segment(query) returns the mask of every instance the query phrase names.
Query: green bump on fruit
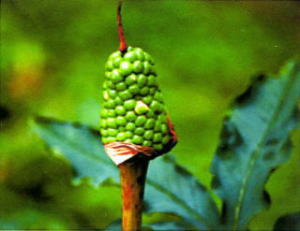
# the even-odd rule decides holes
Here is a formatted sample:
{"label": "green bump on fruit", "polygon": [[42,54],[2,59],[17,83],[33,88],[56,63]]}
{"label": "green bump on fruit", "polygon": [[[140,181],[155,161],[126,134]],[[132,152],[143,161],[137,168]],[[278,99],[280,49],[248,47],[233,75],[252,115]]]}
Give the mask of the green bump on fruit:
{"label": "green bump on fruit", "polygon": [[155,125],[155,120],[153,118],[149,118],[149,120],[148,118],[145,124],[145,128],[148,129],[152,129]]}
{"label": "green bump on fruit", "polygon": [[139,87],[144,87],[142,86],[146,85],[147,81],[147,77],[145,75],[141,74],[139,75],[138,75],[137,79],[137,83]]}
{"label": "green bump on fruit", "polygon": [[115,110],[118,115],[124,115],[126,112],[125,108],[122,106],[117,106]]}
{"label": "green bump on fruit", "polygon": [[137,58],[136,54],[133,52],[128,52],[124,55],[124,59],[127,61],[132,62],[136,60]]}
{"label": "green bump on fruit", "polygon": [[125,134],[126,138],[132,138],[133,137],[133,133],[129,131],[126,131]]}
{"label": "green bump on fruit", "polygon": [[137,114],[144,114],[149,111],[149,107],[142,101],[137,101],[137,103],[134,109]]}
{"label": "green bump on fruit", "polygon": [[157,78],[154,67],[154,62],[151,56],[140,48],[127,47],[129,48],[123,52],[117,51],[110,55],[105,67],[105,77],[103,85],[104,90],[103,93],[103,107],[100,114],[101,118],[100,123],[100,131],[102,135],[103,144],[117,141],[120,142],[126,142],[153,148],[159,151],[164,149],[171,139],[167,122],[166,112],[163,101],[162,95],[158,87]]}
{"label": "green bump on fruit", "polygon": [[118,141],[124,141],[126,138],[126,136],[124,132],[120,132],[116,135],[118,136],[116,137]]}
{"label": "green bump on fruit", "polygon": [[121,63],[122,59],[121,57],[116,57],[113,61],[114,67],[117,67],[115,68],[119,67],[120,63]]}
{"label": "green bump on fruit", "polygon": [[153,147],[155,150],[159,150],[159,151],[163,149],[163,145],[161,144],[154,144]]}
{"label": "green bump on fruit", "polygon": [[116,123],[119,125],[126,125],[126,119],[122,116],[118,116],[116,119]]}
{"label": "green bump on fruit", "polygon": [[128,90],[133,94],[135,94],[139,93],[139,88],[137,84],[133,84],[135,85],[131,85]]}
{"label": "green bump on fruit", "polygon": [[107,134],[112,137],[117,135],[118,134],[118,130],[116,129],[111,129],[111,128],[107,130]]}
{"label": "green bump on fruit", "polygon": [[133,69],[135,73],[141,73],[143,70],[144,66],[142,62],[140,61],[135,61],[133,64]]}
{"label": "green bump on fruit", "polygon": [[161,129],[160,129],[163,134],[169,133],[167,132],[169,131],[168,128],[166,124],[161,124]]}
{"label": "green bump on fruit", "polygon": [[145,131],[142,127],[139,127],[135,129],[134,133],[138,135],[143,135]]}
{"label": "green bump on fruit", "polygon": [[108,110],[107,111],[107,117],[115,117],[116,115],[115,110],[110,109]]}
{"label": "green bump on fruit", "polygon": [[162,134],[160,133],[155,133],[153,136],[153,142],[158,143],[162,141]]}
{"label": "green bump on fruit", "polygon": [[135,130],[136,127],[134,123],[130,122],[128,124],[127,122],[126,129],[126,130],[131,131]]}
{"label": "green bump on fruit", "polygon": [[120,91],[119,95],[122,100],[126,100],[132,98],[132,93],[127,90],[125,90],[121,92]]}
{"label": "green bump on fruit", "polygon": [[149,91],[149,88],[147,87],[142,87],[144,88],[140,89],[140,94],[144,96],[148,95]]}
{"label": "green bump on fruit", "polygon": [[148,140],[145,140],[142,145],[145,147],[151,147],[152,146],[152,142]]}
{"label": "green bump on fruit", "polygon": [[144,74],[146,74],[146,75],[150,73],[151,71],[151,64],[148,62],[144,62]]}
{"label": "green bump on fruit", "polygon": [[123,80],[123,77],[122,77],[117,69],[116,69],[114,70],[113,70],[110,76],[111,81],[114,83],[115,83],[119,82]]}
{"label": "green bump on fruit", "polygon": [[165,145],[166,144],[170,141],[170,137],[168,136],[164,136],[162,140],[162,143]]}
{"label": "green bump on fruit", "polygon": [[121,62],[120,67],[120,73],[125,76],[126,75],[130,74],[130,72],[131,74],[133,70],[133,66],[130,62],[126,61],[122,61],[124,62]]}
{"label": "green bump on fruit", "polygon": [[126,84],[123,82],[121,82],[116,85],[116,89],[119,91],[125,90],[126,88]]}
{"label": "green bump on fruit", "polygon": [[132,142],[135,144],[142,144],[144,140],[143,139],[142,137],[138,135],[134,135],[132,139]]}
{"label": "green bump on fruit", "polygon": [[141,115],[140,117],[139,115],[135,121],[136,126],[143,126],[145,124],[146,120],[147,120],[145,116]]}
{"label": "green bump on fruit", "polygon": [[126,120],[129,121],[135,121],[137,117],[137,115],[132,111],[128,111],[125,116]]}
{"label": "green bump on fruit", "polygon": [[151,130],[147,130],[144,134],[144,138],[148,140],[151,140],[153,136],[154,132]]}
{"label": "green bump on fruit", "polygon": [[130,110],[134,109],[136,105],[136,101],[132,99],[128,99],[130,100],[126,100],[124,103],[124,106],[126,110]]}
{"label": "green bump on fruit", "polygon": [[115,119],[113,118],[108,118],[107,121],[107,126],[110,128],[117,128],[117,124]]}
{"label": "green bump on fruit", "polygon": [[157,101],[155,100],[151,102],[150,107],[150,108],[156,112],[159,112],[161,109],[161,104]]}
{"label": "green bump on fruit", "polygon": [[104,137],[108,136],[108,130],[104,129],[101,129],[101,136],[105,136]]}
{"label": "green bump on fruit", "polygon": [[[108,91],[108,94],[110,98],[114,99],[117,95],[117,91],[112,89]],[[104,97],[104,99],[105,99],[105,98]]]}
{"label": "green bump on fruit", "polygon": [[125,82],[127,85],[131,85],[137,82],[137,76],[134,74],[130,74],[130,75],[126,77]]}

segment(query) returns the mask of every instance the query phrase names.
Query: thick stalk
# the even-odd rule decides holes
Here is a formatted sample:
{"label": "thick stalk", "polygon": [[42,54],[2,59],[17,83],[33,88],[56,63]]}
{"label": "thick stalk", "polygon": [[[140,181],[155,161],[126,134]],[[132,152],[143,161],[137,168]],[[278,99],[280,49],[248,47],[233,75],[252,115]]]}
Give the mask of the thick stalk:
{"label": "thick stalk", "polygon": [[142,219],[143,203],[143,198],[145,182],[149,160],[143,157],[138,158],[134,158],[124,163],[119,165],[120,173],[121,177],[122,197],[122,231],[137,231],[141,230]]}

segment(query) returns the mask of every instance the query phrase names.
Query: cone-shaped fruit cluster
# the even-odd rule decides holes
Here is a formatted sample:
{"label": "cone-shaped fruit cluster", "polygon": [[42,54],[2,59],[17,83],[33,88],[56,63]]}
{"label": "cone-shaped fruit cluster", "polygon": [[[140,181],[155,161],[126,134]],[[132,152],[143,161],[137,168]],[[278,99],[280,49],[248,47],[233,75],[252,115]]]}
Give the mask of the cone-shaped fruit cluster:
{"label": "cone-shaped fruit cluster", "polygon": [[103,95],[104,100],[103,107],[101,111],[101,128],[102,140],[104,144],[116,141],[122,142],[126,142],[147,147],[151,147],[160,152],[169,142],[171,138],[169,131],[166,112],[160,90],[157,84],[157,77],[153,68],[154,62],[150,55],[139,48],[128,47],[125,53],[118,51],[113,53],[109,58],[106,64],[105,80],[103,86],[104,90]]}

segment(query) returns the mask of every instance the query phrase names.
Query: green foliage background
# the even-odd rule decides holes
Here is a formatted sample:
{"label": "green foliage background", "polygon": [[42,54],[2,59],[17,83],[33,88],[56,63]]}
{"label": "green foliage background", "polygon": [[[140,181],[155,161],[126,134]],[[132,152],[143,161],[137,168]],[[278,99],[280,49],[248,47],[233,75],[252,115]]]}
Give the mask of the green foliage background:
{"label": "green foliage background", "polygon": [[[0,219],[23,228],[50,228],[103,227],[120,216],[119,189],[111,187],[91,188],[88,182],[78,186],[70,185],[72,173],[70,166],[64,161],[50,156],[43,143],[29,128],[28,120],[37,114],[64,120],[79,121],[94,127],[98,126],[102,82],[104,77],[104,64],[108,55],[119,47],[115,24],[116,1],[92,0],[55,1],[51,0],[6,0],[1,2],[1,94],[0,215]],[[231,100],[245,89],[251,76],[266,72],[275,73],[286,60],[300,53],[300,36],[298,27],[300,20],[300,3],[284,1],[268,2],[260,1],[230,2],[178,1],[165,0],[157,1],[133,1],[127,0],[125,4],[123,14],[126,34],[129,45],[141,47],[154,57],[166,103],[179,135],[180,141],[174,150],[178,162],[194,174],[208,187],[211,181],[210,166],[218,140],[223,117],[228,109]],[[267,186],[273,202],[270,210],[262,213],[253,220],[250,227],[254,230],[270,230],[277,218],[284,213],[294,212],[300,209],[300,188],[297,183],[300,176],[298,167],[300,159],[300,130],[292,134],[295,146],[292,158],[272,175]]]}

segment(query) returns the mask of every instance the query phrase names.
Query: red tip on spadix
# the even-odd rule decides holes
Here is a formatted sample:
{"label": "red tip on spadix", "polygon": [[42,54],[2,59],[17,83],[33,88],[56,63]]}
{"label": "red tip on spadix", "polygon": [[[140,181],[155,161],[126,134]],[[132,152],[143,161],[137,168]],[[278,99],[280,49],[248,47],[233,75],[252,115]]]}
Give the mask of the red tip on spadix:
{"label": "red tip on spadix", "polygon": [[127,50],[128,46],[127,46],[124,34],[122,23],[121,9],[122,9],[123,0],[120,0],[117,8],[117,24],[119,37],[120,45],[119,49],[121,52],[125,52]]}

